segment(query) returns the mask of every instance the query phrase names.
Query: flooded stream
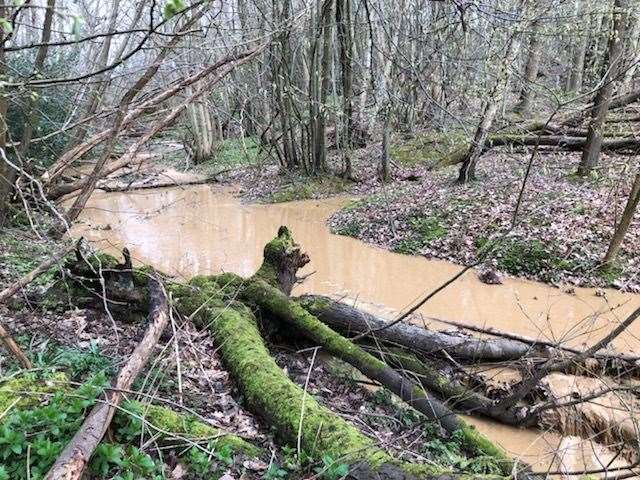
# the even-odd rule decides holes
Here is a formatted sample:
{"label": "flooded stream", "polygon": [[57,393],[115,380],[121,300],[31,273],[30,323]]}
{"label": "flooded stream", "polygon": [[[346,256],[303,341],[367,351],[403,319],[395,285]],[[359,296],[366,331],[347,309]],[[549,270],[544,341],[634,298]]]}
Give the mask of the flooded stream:
{"label": "flooded stream", "polygon": [[[325,224],[327,217],[344,203],[345,198],[272,205],[244,205],[230,193],[202,186],[183,189],[144,190],[130,193],[95,193],[75,228],[74,235],[83,235],[101,249],[115,254],[127,245],[135,261],[148,263],[167,273],[186,279],[194,275],[230,271],[243,275],[251,275],[261,263],[263,245],[272,238],[281,224],[289,226],[296,240],[310,256],[311,262],[305,273],[315,272],[293,293],[313,292],[343,298],[382,316],[390,317],[407,307],[459,271],[461,267],[448,262],[401,255],[367,245],[357,240],[331,234]],[[434,328],[448,328],[426,317],[433,317],[489,327],[576,346],[592,344],[603,336],[632,310],[640,305],[640,296],[606,290],[604,296],[597,296],[594,289],[576,289],[572,295],[548,285],[508,278],[501,286],[481,284],[472,270],[430,301],[420,310],[425,322]],[[553,433],[517,429],[473,418],[478,428],[512,454],[533,465],[537,471],[551,465],[553,469],[576,470],[585,465],[589,468],[598,467],[596,460],[599,452],[571,437],[562,437]],[[621,351],[637,351],[640,344],[640,324],[636,324],[614,345]]]}

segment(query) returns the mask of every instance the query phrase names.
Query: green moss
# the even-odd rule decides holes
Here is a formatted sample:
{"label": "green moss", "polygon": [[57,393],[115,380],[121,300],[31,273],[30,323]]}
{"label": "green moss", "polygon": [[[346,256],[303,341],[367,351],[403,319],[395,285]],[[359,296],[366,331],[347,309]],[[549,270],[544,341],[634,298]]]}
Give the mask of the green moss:
{"label": "green moss", "polygon": [[223,140],[216,145],[217,151],[212,162],[217,165],[226,168],[238,167],[257,164],[260,146],[254,137],[244,137],[242,138],[231,138]]}
{"label": "green moss", "polygon": [[168,408],[156,405],[149,405],[134,401],[126,401],[118,414],[120,424],[126,427],[132,420],[131,413],[143,418],[146,426],[156,430],[164,439],[179,438],[186,438],[193,441],[202,440],[207,440],[211,441],[216,450],[227,449],[234,453],[242,453],[256,458],[262,454],[261,449],[247,442],[241,438],[208,425],[198,420],[193,416],[178,413]]}
{"label": "green moss", "polygon": [[394,252],[405,254],[414,255],[420,253],[420,251],[434,241],[445,236],[448,231],[444,224],[443,216],[436,214],[425,215],[423,214],[416,214],[409,217],[407,221],[409,232],[407,236],[395,242],[392,248]]}
{"label": "green moss", "polygon": [[405,166],[411,166],[424,165],[431,166],[451,164],[457,163],[458,159],[467,152],[469,145],[467,136],[464,132],[454,131],[448,132],[429,132],[420,134],[410,139],[396,141],[391,144],[390,151],[390,155],[392,159]]}
{"label": "green moss", "polygon": [[173,298],[179,311],[186,316],[191,316],[195,314],[194,321],[206,321],[209,315],[211,308],[216,308],[222,305],[224,293],[216,281],[215,277],[203,276],[195,276],[186,284],[170,283],[167,287]]}
{"label": "green moss", "polygon": [[355,238],[359,236],[362,230],[362,225],[356,220],[352,220],[342,225],[332,229],[331,232],[338,235],[354,237]]}
{"label": "green moss", "polygon": [[303,184],[302,183],[291,185],[286,187],[271,194],[268,200],[269,203],[281,203],[300,200],[305,200],[313,198],[314,192],[313,184]]}
{"label": "green moss", "polygon": [[505,451],[486,438],[471,425],[465,424],[458,433],[464,446],[478,453],[483,454],[490,458],[495,462],[497,462],[500,469],[505,475],[511,475],[514,465],[512,460],[508,458]]}
{"label": "green moss", "polygon": [[133,277],[134,284],[138,286],[146,286],[148,282],[150,276],[156,273],[156,271],[153,267],[146,265],[142,265],[144,266],[134,268],[132,273]]}
{"label": "green moss", "polygon": [[[319,458],[327,455],[346,461],[359,462],[363,460],[373,468],[377,468],[386,463],[398,463],[385,452],[377,448],[372,440],[360,433],[357,429],[319,404],[313,397],[304,394],[303,390],[288,379],[282,370],[274,361],[263,342],[253,314],[247,309],[240,310],[226,307],[207,308],[208,316],[206,324],[214,339],[218,340],[221,356],[232,376],[237,381],[246,403],[252,411],[261,413],[286,441],[295,444],[300,432],[303,451],[307,458]],[[209,281],[199,280],[200,285],[210,285],[210,282],[234,284],[243,283],[242,279],[228,274],[223,277],[212,277]],[[291,240],[285,233],[271,248],[287,246]],[[435,472],[431,466],[416,467],[423,474]],[[302,427],[299,432],[302,417]]]}
{"label": "green moss", "polygon": [[[58,372],[59,373],[50,373],[45,376],[38,376],[34,373],[27,373],[1,381],[0,386],[0,414],[4,413],[8,408],[25,409],[40,404],[43,395],[62,389],[61,384],[66,383],[67,379],[66,374]],[[14,404],[17,399],[19,401]]]}
{"label": "green moss", "polygon": [[[526,240],[515,238],[511,238],[502,242],[495,247],[495,255],[499,269],[514,275],[530,274],[533,275],[540,275],[546,278],[551,279],[556,272],[563,270],[574,270],[581,267],[574,264],[571,260],[562,258],[555,253],[552,246],[546,245],[538,240]],[[476,243],[481,246],[480,238]]]}
{"label": "green moss", "polygon": [[308,296],[303,296],[298,298],[297,300],[300,304],[304,308],[308,311],[316,315],[331,306],[332,300],[328,297],[317,295],[312,295]]}
{"label": "green moss", "polygon": [[253,317],[230,309],[220,309],[210,327],[215,339],[224,339],[220,346],[222,356],[233,377],[237,380],[247,403],[253,411],[257,411],[267,416],[268,421],[290,442],[296,442],[304,400],[304,413],[301,433],[302,447],[309,458],[327,454],[334,458],[353,457],[352,459],[365,457],[372,462],[379,463],[390,460],[385,454],[375,448],[373,442],[344,421],[319,404],[311,396],[305,396],[303,391],[289,380],[275,362],[265,347]]}
{"label": "green moss", "polygon": [[[192,441],[207,441],[208,445],[218,450],[226,449],[233,453],[241,453],[255,458],[262,455],[262,450],[239,437],[203,423],[191,415],[178,413],[166,407],[126,400],[116,412],[114,423],[118,427],[115,431],[115,441],[125,444],[138,439],[143,432],[142,418],[147,429],[152,428],[158,435],[156,440],[160,442],[176,439],[188,439]],[[75,421],[79,425],[82,415],[93,405],[95,396],[102,388],[95,387],[103,382],[106,377],[101,376],[75,390],[71,390],[68,378],[63,372],[41,374],[27,373],[4,381],[0,386],[0,413],[29,412],[47,407],[52,397],[58,398],[63,403],[58,406],[68,409],[66,422],[71,424]],[[55,433],[49,431],[48,438],[52,441],[60,441]],[[80,404],[80,408],[73,406],[80,400],[85,400],[90,393],[90,400]],[[75,418],[69,414],[74,413]]]}
{"label": "green moss", "polygon": [[344,179],[333,176],[322,176],[320,177],[305,177],[300,181],[287,186],[271,194],[267,201],[269,203],[281,203],[302,200],[306,200],[323,196],[332,195],[343,193],[346,189],[348,184]]}
{"label": "green moss", "polygon": [[611,264],[605,265],[598,269],[598,276],[604,280],[608,285],[612,284],[624,273],[624,269],[620,265],[619,263],[613,263]]}

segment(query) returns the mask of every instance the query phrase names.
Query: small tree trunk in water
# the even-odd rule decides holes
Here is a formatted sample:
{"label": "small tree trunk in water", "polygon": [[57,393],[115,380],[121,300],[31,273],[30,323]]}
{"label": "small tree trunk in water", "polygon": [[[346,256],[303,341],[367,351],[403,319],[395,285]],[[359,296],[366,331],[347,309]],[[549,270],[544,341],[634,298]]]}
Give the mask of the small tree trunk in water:
{"label": "small tree trunk in water", "polygon": [[579,92],[582,88],[583,76],[586,52],[589,40],[589,30],[590,22],[589,18],[586,14],[589,6],[588,0],[576,0],[576,17],[578,21],[582,21],[582,28],[578,33],[579,37],[578,42],[573,46],[571,70],[567,84],[567,93]]}
{"label": "small tree trunk in water", "polygon": [[[480,121],[471,144],[459,171],[458,182],[462,184],[466,183],[471,180],[475,179],[475,170],[477,161],[483,152],[488,135],[499,107],[499,101],[508,82],[508,67],[514,63],[517,54],[519,33],[516,31],[509,40],[506,52],[496,78],[495,83],[489,95]],[[522,0],[520,3],[520,10],[524,10],[520,21],[526,22],[529,10],[529,0]]]}
{"label": "small tree trunk in water", "polygon": [[614,8],[614,22],[607,50],[607,58],[604,68],[604,74],[601,81],[602,85],[598,91],[594,103],[591,120],[589,124],[587,139],[578,170],[578,175],[585,176],[589,174],[597,164],[601,150],[603,138],[602,131],[604,127],[608,110],[612,99],[616,84],[615,82],[619,72],[624,50],[624,32],[626,25],[626,0],[616,0]]}
{"label": "small tree trunk in water", "polygon": [[615,230],[608,249],[603,261],[603,265],[605,268],[611,266],[615,262],[625,236],[633,219],[635,212],[640,201],[640,169],[637,173],[630,193],[621,219]]}

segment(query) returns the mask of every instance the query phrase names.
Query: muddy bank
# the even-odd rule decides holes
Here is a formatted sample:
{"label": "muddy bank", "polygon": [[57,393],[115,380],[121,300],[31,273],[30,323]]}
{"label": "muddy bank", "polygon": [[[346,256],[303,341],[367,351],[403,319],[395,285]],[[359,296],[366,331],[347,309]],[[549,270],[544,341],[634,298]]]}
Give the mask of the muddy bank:
{"label": "muddy bank", "polygon": [[468,185],[455,185],[453,168],[423,173],[418,181],[377,187],[361,200],[350,204],[332,216],[329,223],[335,233],[350,236],[402,253],[442,259],[465,265],[484,259],[481,252],[488,242],[505,236],[483,263],[484,267],[504,274],[546,282],[561,286],[583,286],[614,287],[633,292],[640,291],[640,264],[636,259],[636,253],[640,247],[640,230],[637,223],[631,227],[625,239],[618,263],[611,269],[603,271],[599,268],[628,195],[631,180],[626,159],[608,158],[606,170],[596,177],[585,179],[574,176],[580,156],[566,153],[543,153],[534,163],[524,192],[516,226],[511,227],[528,160],[527,156],[497,152],[483,158],[480,165],[483,171],[478,180]]}

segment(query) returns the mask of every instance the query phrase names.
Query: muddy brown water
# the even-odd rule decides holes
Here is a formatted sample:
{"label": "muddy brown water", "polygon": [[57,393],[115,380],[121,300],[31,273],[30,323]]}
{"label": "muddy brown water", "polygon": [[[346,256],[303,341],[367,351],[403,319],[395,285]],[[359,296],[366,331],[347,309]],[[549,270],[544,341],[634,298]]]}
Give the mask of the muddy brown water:
{"label": "muddy brown water", "polygon": [[[312,292],[342,298],[370,311],[390,318],[454,275],[462,267],[448,262],[396,254],[350,238],[331,234],[325,224],[327,217],[346,202],[345,198],[270,205],[244,205],[228,191],[202,186],[182,189],[173,188],[124,193],[95,193],[74,229],[74,235],[83,235],[101,249],[115,254],[127,245],[135,261],[151,264],[167,273],[186,279],[194,275],[229,271],[244,275],[251,275],[261,263],[263,245],[274,236],[280,225],[287,225],[312,260],[305,273],[314,272],[295,293]],[[596,290],[577,288],[572,295],[545,284],[509,278],[500,286],[482,284],[472,270],[426,304],[419,312],[426,317],[434,317],[503,330],[578,346],[592,344],[603,336],[632,310],[640,305],[640,296],[607,289],[604,296],[596,296]],[[535,466],[536,470],[547,468],[570,471],[583,467],[596,468],[610,460],[610,455],[574,437],[561,437],[554,433],[518,429],[483,420],[471,419],[478,429],[503,446],[508,452]],[[614,345],[620,351],[632,352],[640,350],[640,324],[635,324]],[[434,328],[448,328],[432,321],[422,320]]]}

